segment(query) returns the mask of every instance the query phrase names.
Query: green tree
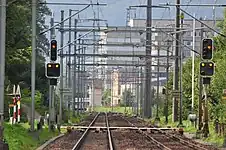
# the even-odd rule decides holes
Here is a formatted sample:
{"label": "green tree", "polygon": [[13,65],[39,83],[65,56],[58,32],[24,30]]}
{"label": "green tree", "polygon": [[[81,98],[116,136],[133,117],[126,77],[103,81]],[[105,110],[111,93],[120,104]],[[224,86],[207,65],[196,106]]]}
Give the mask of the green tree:
{"label": "green tree", "polygon": [[[226,89],[226,68],[225,70],[226,62],[225,58],[226,56],[226,50],[225,52],[226,47],[225,42],[226,44],[226,39],[219,35],[215,37],[214,38],[214,51],[213,62],[214,60],[216,66],[215,69],[215,73],[213,77],[211,78],[211,82],[210,89],[208,93],[209,109],[210,116],[212,119],[217,118],[221,118],[222,122],[225,117],[225,103],[222,99],[222,93],[223,89]],[[183,66],[182,85],[183,83],[183,117],[186,118],[188,114],[191,109],[191,102],[192,86],[191,82],[192,76],[191,77],[192,67],[192,62],[189,58]],[[198,86],[199,80],[198,81],[199,71],[199,65],[200,59],[197,57],[195,60],[195,98],[194,96],[195,104],[195,112],[197,113],[198,108],[199,90],[199,84]],[[223,21],[219,22],[218,26],[221,30],[221,34],[222,33],[226,35],[226,10],[224,13],[225,16]],[[171,75],[167,85],[169,86],[169,93],[172,93],[172,82],[173,76]],[[173,107],[172,106],[172,94],[170,94],[170,104],[169,108]]]}
{"label": "green tree", "polygon": [[[5,87],[10,86],[11,88],[13,84],[20,84],[23,92],[26,87],[30,92],[31,84],[31,33],[32,29],[31,24],[32,17],[31,12],[31,0],[19,0],[21,1],[7,0],[11,4],[7,7],[6,30],[6,78]],[[42,5],[38,4],[37,9],[37,34],[36,69],[36,90],[39,91],[41,96],[39,97],[41,101],[38,106],[38,107],[43,105],[44,97],[47,93],[48,87],[48,82],[45,76],[45,58],[41,55],[40,51],[48,53],[49,42],[45,34],[39,35],[40,32],[44,30],[45,26],[45,16],[51,14],[49,10],[46,5]],[[11,102],[11,98],[9,99],[6,98],[5,101],[6,106],[5,110],[9,111],[8,110],[7,105]],[[26,96],[30,97],[31,96],[26,94],[22,93],[22,96]],[[38,0],[38,2],[46,2],[43,0]]]}
{"label": "green tree", "polygon": [[110,95],[111,97],[111,89],[107,89],[103,92],[102,99],[102,104],[105,105],[110,105],[111,100]]}
{"label": "green tree", "polygon": [[131,106],[133,99],[133,94],[130,89],[128,89],[124,91],[122,95],[123,95],[122,101],[123,99],[123,105],[126,106]]}

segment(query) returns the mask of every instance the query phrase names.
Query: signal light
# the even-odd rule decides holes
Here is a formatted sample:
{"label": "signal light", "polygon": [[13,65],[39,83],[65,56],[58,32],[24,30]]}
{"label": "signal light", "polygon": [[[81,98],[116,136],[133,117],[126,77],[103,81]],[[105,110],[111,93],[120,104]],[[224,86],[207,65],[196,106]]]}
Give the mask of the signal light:
{"label": "signal light", "polygon": [[57,41],[56,40],[52,40],[51,43],[51,54],[50,58],[52,61],[56,61],[57,59]]}
{"label": "signal light", "polygon": [[211,43],[213,43],[212,39],[203,39],[203,43],[202,54],[202,59],[207,60],[211,60],[213,56],[213,44]]}
{"label": "signal light", "polygon": [[208,77],[208,76],[212,76],[214,73],[214,63],[212,62],[201,62],[200,65],[200,75]]}
{"label": "signal light", "polygon": [[165,95],[166,93],[166,89],[164,87],[162,90],[162,94]]}
{"label": "signal light", "polygon": [[53,43],[52,48],[56,48],[56,44],[55,46]]}
{"label": "signal light", "polygon": [[56,78],[60,77],[60,64],[58,63],[48,63],[46,69],[46,77],[49,78]]}

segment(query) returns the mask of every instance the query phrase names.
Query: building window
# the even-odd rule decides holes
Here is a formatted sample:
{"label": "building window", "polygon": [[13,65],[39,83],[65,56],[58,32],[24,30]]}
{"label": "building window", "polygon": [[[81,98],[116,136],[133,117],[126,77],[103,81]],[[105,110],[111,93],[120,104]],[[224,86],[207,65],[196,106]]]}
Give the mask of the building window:
{"label": "building window", "polygon": [[187,44],[185,45],[191,46],[191,41],[187,41]]}

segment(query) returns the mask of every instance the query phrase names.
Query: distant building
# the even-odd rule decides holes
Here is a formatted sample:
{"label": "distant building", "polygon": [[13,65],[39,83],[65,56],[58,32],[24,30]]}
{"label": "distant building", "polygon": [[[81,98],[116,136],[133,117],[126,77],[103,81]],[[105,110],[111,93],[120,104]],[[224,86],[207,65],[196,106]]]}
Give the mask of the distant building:
{"label": "distant building", "polygon": [[[141,55],[145,55],[146,35],[146,20],[142,19],[133,19],[129,21],[128,26],[120,27],[115,28],[115,27],[108,28],[109,32],[100,32],[100,43],[109,45],[107,46],[102,46],[98,48],[98,54],[116,54]],[[128,84],[133,83],[134,77],[138,77],[140,68],[144,71],[145,67],[135,66],[136,65],[128,67],[122,66],[117,66],[117,64],[144,64],[144,59],[139,58],[135,57],[131,58],[127,57],[109,57],[105,58],[99,58],[97,62],[104,64],[113,64],[117,67],[109,66],[102,66],[98,67],[99,78],[104,78],[104,87],[111,89],[111,73],[113,69],[118,69],[120,73],[120,80],[119,78],[121,84]],[[160,55],[166,56],[169,50],[169,56],[174,56],[173,38],[168,35],[168,33],[174,34],[175,21],[172,19],[153,19],[152,26],[153,27],[152,32],[152,54],[157,56],[158,50],[158,46],[160,46]],[[193,35],[192,33],[193,23],[193,19],[184,19],[183,30],[190,30],[187,32],[183,32],[183,37],[181,41],[185,45],[182,45],[183,55],[183,59],[185,60],[190,57],[191,57],[192,51],[188,48],[192,48]],[[166,81],[166,67],[160,67],[159,72],[159,76],[161,79],[160,87],[164,85]],[[200,51],[200,46],[201,40],[200,35],[200,30],[196,30],[195,43],[195,50]],[[157,67],[152,66],[152,84],[154,84],[154,88],[156,85],[157,71]],[[204,29],[204,37],[212,37],[212,31],[208,29]],[[203,20],[204,23],[210,26],[214,25],[214,20]],[[169,60],[171,72],[173,70],[174,60],[172,57]],[[159,58],[160,62],[160,65],[166,65],[166,58]],[[157,58],[152,58],[152,64],[157,64]],[[196,21],[196,28],[200,28],[201,24]],[[133,46],[124,43],[132,43],[135,45]],[[119,46],[123,44],[125,46]]]}
{"label": "distant building", "polygon": [[91,107],[93,103],[93,106],[102,106],[102,96],[103,90],[102,92],[103,88],[103,84],[102,80],[98,79],[95,79],[93,83],[92,83],[90,87],[89,85],[89,94],[90,102],[91,106],[90,104]]}
{"label": "distant building", "polygon": [[119,105],[121,103],[121,99],[120,94],[121,94],[120,83],[119,81],[120,75],[118,70],[114,70],[112,73],[112,89],[111,87],[112,91],[112,96],[111,105],[114,106]]}

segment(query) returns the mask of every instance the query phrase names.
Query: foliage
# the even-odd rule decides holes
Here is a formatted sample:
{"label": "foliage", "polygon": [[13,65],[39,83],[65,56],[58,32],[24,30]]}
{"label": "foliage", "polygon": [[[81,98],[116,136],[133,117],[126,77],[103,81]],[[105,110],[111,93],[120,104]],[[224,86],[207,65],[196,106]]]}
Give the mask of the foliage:
{"label": "foliage", "polygon": [[126,107],[115,106],[113,107],[96,107],[93,109],[97,112],[112,112],[125,113],[126,110],[126,113],[132,114],[132,107],[128,107],[124,108]]}
{"label": "foliage", "polygon": [[[214,124],[215,123],[211,122],[209,123],[210,135],[208,138],[201,138],[201,140],[212,144],[219,147],[222,147],[223,143],[224,137],[219,135],[215,133],[214,128]],[[197,129],[189,122],[191,121],[185,120],[183,122],[184,128],[184,132],[186,132],[192,134],[193,134],[194,137],[197,131]],[[167,125],[165,123],[165,118],[161,117],[160,126],[163,127],[171,126],[172,127],[178,127],[176,126],[180,123],[178,122],[172,122],[172,115],[170,115],[168,119],[169,119],[169,121]],[[151,121],[154,122],[154,120]]]}
{"label": "foliage", "polygon": [[9,149],[12,150],[24,149],[29,150],[33,150],[35,149],[42,144],[47,140],[59,134],[55,132],[48,132],[48,129],[44,129],[34,135],[28,132],[28,128],[27,130],[24,126],[18,124],[14,125],[5,124],[4,127],[5,127],[4,132],[4,136],[6,140],[6,141],[9,145]]}
{"label": "foliage", "polygon": [[[11,93],[12,86],[15,84],[20,84],[22,91],[22,98],[30,97],[31,81],[31,51],[32,53],[31,44],[31,33],[32,29],[31,24],[32,17],[31,6],[31,1],[25,0],[16,1],[12,0],[7,1],[11,4],[7,7],[6,30],[6,74],[5,72],[6,77],[5,86],[8,87],[9,85],[9,93]],[[43,96],[39,97],[37,105],[41,108],[42,105],[43,107],[44,95],[47,95],[48,85],[47,79],[45,76],[45,58],[41,55],[40,51],[48,53],[49,42],[44,34],[37,36],[36,61],[36,90],[40,92]],[[45,26],[45,16],[51,14],[49,10],[46,5],[42,5],[38,4],[37,7],[37,12],[38,12],[36,17],[37,21],[37,29],[36,27],[37,34],[44,30]],[[9,111],[8,110],[8,103],[11,103],[11,98],[5,98],[5,110]],[[43,2],[45,0],[38,0],[38,3]]]}
{"label": "foliage", "polygon": [[128,89],[124,91],[122,95],[123,95],[123,99],[122,97],[123,101],[123,105],[126,106],[131,106],[134,99],[133,94],[130,89]]}
{"label": "foliage", "polygon": [[[225,42],[226,44],[226,39],[219,35],[215,37],[214,38],[214,55],[213,62],[214,60],[216,66],[215,69],[215,73],[211,80],[211,84],[208,91],[209,110],[211,119],[218,118],[223,122],[225,119],[226,114],[225,113],[225,102],[222,101],[222,93],[223,89],[226,89],[226,68],[225,70],[226,62],[226,50],[225,52],[226,47]],[[191,109],[191,103],[192,85],[191,81],[192,77],[192,63],[191,59],[188,59],[184,65],[183,63],[183,73],[182,77],[183,93],[183,118],[186,119]],[[195,60],[195,84],[194,109],[197,114],[198,109],[199,89],[199,65],[200,59],[197,57]],[[225,12],[225,17],[223,21],[219,22],[219,26],[223,34],[226,34],[226,10]],[[172,85],[173,77],[171,74],[169,82],[168,80],[168,82],[170,97],[169,99],[173,99],[172,98]],[[173,107],[172,106],[172,101],[170,100],[170,104],[169,108]]]}
{"label": "foliage", "polygon": [[102,104],[105,105],[110,105],[111,100],[110,95],[111,97],[111,89],[106,89],[103,94],[102,97]]}

